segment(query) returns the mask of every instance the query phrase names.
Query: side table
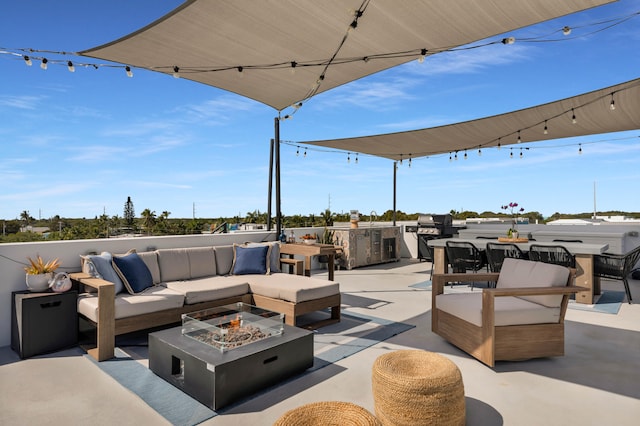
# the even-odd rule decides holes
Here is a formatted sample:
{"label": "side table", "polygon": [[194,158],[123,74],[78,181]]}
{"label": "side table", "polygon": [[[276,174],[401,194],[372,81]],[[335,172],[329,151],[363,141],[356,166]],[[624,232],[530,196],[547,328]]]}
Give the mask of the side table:
{"label": "side table", "polygon": [[11,348],[23,359],[29,357],[66,348],[78,344],[77,291],[69,291],[64,293],[44,292],[17,291],[12,293],[11,340]]}

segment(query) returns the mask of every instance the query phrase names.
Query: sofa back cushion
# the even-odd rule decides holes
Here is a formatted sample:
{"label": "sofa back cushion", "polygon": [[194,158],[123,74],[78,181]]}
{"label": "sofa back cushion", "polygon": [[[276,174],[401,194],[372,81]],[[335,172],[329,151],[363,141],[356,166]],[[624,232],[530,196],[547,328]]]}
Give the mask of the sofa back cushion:
{"label": "sofa back cushion", "polygon": [[198,247],[196,248],[188,248],[187,252],[189,260],[190,274],[191,279],[193,279],[211,276],[215,276],[217,271],[216,265],[215,250],[211,247]]}
{"label": "sofa back cushion", "polygon": [[[567,285],[570,272],[568,268],[558,265],[511,258],[505,258],[496,286],[498,288],[518,288],[541,287],[564,287]],[[547,307],[560,307],[563,295],[549,295],[547,296],[521,296],[521,298]]]}
{"label": "sofa back cushion", "polygon": [[233,259],[234,253],[232,245],[227,245],[223,246],[214,246],[215,251],[216,269],[218,275],[226,275],[230,274],[233,263]]}
{"label": "sofa back cushion", "polygon": [[180,248],[178,249],[161,249],[157,250],[158,262],[160,270],[160,274],[162,282],[166,282],[184,280],[190,279],[190,271],[189,258],[186,249]]}
{"label": "sofa back cushion", "polygon": [[148,268],[151,274],[153,280],[153,284],[156,285],[162,282],[160,272],[156,251],[149,251],[147,252],[142,252],[138,253],[139,257],[141,258]]}

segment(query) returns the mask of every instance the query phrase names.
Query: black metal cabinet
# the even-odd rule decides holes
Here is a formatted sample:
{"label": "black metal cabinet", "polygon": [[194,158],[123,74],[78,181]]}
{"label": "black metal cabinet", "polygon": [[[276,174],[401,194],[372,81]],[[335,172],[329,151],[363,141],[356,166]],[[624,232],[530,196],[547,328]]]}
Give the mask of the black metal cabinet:
{"label": "black metal cabinet", "polygon": [[78,341],[77,291],[71,291],[60,293],[49,292],[37,293],[26,291],[12,292],[12,314],[11,318],[12,324],[11,347],[21,358],[25,358],[77,345]]}

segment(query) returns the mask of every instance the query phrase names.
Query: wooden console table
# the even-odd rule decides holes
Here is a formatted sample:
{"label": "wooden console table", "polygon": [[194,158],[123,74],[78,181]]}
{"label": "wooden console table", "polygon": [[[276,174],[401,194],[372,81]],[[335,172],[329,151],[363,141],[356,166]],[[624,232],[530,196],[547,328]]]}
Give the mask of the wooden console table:
{"label": "wooden console table", "polygon": [[295,255],[305,256],[304,268],[305,275],[309,277],[311,276],[311,256],[326,255],[328,258],[328,279],[333,281],[334,277],[334,262],[335,256],[342,248],[329,244],[323,244],[287,243],[280,245],[280,254],[288,255],[291,259]]}

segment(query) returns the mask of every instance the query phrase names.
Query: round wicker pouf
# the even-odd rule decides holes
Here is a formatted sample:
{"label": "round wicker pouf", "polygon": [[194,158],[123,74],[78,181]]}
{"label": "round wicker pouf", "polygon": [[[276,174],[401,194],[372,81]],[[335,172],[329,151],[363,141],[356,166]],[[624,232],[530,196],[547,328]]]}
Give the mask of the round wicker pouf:
{"label": "round wicker pouf", "polygon": [[274,423],[274,426],[311,426],[315,425],[332,426],[380,426],[380,422],[376,419],[374,415],[364,408],[352,403],[336,401],[329,401],[327,402],[321,402],[311,403],[298,407],[287,412]]}
{"label": "round wicker pouf", "polygon": [[384,425],[412,425],[464,425],[466,419],[464,389],[461,373],[456,365],[444,356],[421,350],[400,350],[377,357],[372,370],[372,383],[375,413],[378,420]]}

